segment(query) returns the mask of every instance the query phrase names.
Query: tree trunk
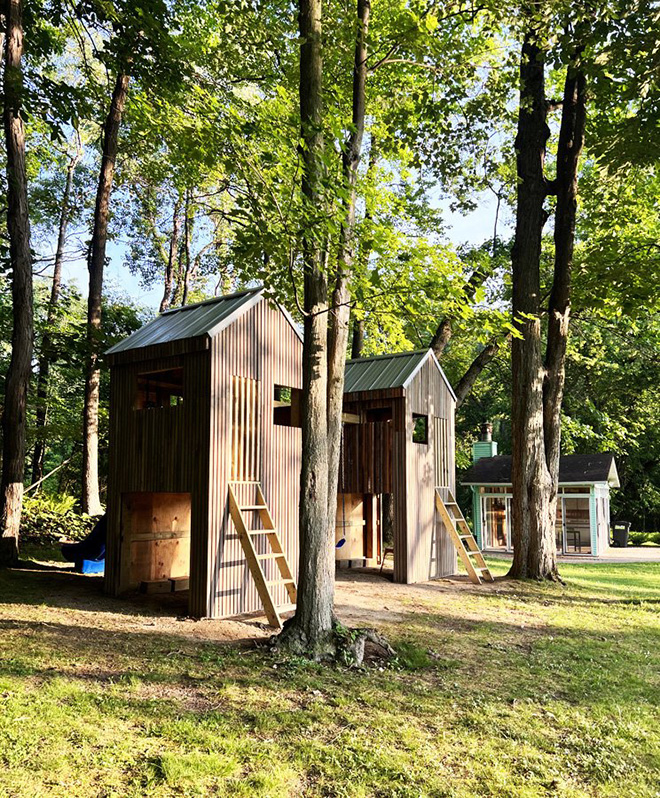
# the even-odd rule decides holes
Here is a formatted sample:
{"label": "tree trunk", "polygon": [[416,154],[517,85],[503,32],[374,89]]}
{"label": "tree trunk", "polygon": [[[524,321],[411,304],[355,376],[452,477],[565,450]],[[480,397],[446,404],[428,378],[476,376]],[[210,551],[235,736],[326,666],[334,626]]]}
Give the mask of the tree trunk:
{"label": "tree trunk", "polygon": [[191,235],[190,204],[190,191],[187,189],[186,194],[184,212],[184,244],[183,253],[185,260],[185,269],[183,277],[183,288],[181,301],[181,305],[184,306],[187,304],[189,289],[189,284],[191,273],[191,258],[190,241]]}
{"label": "tree trunk", "polygon": [[[365,207],[362,233],[360,242],[359,269],[360,273],[367,273],[369,262],[373,248],[373,236],[372,225],[374,210],[374,201],[368,191],[365,200]],[[351,358],[361,358],[365,337],[365,316],[357,318],[354,313],[351,346]],[[379,153],[377,139],[372,131],[371,136],[368,164],[366,174],[366,180],[372,189],[375,184]]]}
{"label": "tree trunk", "polygon": [[356,359],[361,357],[364,343],[365,328],[364,319],[360,318],[361,319],[354,318],[353,325],[351,349],[351,358]]}
{"label": "tree trunk", "polygon": [[430,343],[430,347],[433,351],[436,357],[440,360],[445,349],[452,335],[451,319],[445,316],[441,321],[436,330]]}
{"label": "tree trunk", "polygon": [[352,103],[352,128],[342,155],[342,174],[344,186],[347,191],[339,244],[336,281],[333,293],[328,340],[328,440],[329,459],[328,492],[328,527],[333,530],[336,523],[338,475],[341,446],[344,381],[350,314],[350,293],[349,284],[353,267],[355,243],[356,186],[364,132],[366,99],[367,57],[367,41],[370,13],[370,0],[357,0],[357,32],[354,59]]}
{"label": "tree trunk", "polygon": [[46,424],[48,409],[48,391],[50,367],[55,357],[52,346],[52,329],[55,323],[57,306],[61,290],[62,267],[66,235],[70,212],[70,198],[74,173],[82,155],[80,141],[77,150],[68,163],[64,190],[61,203],[57,245],[55,255],[53,275],[47,315],[46,327],[42,338],[41,353],[38,368],[36,423],[36,439],[32,462],[32,484],[39,482],[43,476],[44,459],[46,448],[44,429]]}
{"label": "tree trunk", "polygon": [[175,267],[177,257],[179,237],[179,226],[180,222],[179,218],[181,202],[178,198],[173,209],[172,229],[170,237],[170,242],[164,282],[164,290],[159,309],[159,313],[164,313],[170,306],[174,284]]}
{"label": "tree trunk", "polygon": [[[452,320],[450,316],[445,316],[440,322],[429,345],[438,360],[440,360],[453,334],[452,324]],[[474,299],[476,292],[482,285],[492,272],[491,268],[484,269],[475,269],[465,286],[464,291],[466,300],[470,300]]]}
{"label": "tree trunk", "polygon": [[514,337],[512,344],[512,429],[513,537],[514,555],[510,575],[516,577],[553,578],[556,574],[556,556],[554,523],[550,524],[549,509],[551,478],[546,464],[543,431],[543,384],[544,370],[541,353],[540,286],[540,265],[542,232],[547,216],[543,206],[547,192],[544,170],[546,144],[549,134],[544,80],[545,52],[537,42],[536,32],[528,32],[523,43],[520,68],[520,99],[516,145],[518,185],[515,240],[512,252],[513,280],[513,322],[522,337]]}
{"label": "tree trunk", "polygon": [[327,286],[323,245],[325,237],[316,221],[318,210],[323,206],[324,142],[322,126],[322,0],[299,0],[300,68],[299,90],[302,140],[304,145],[301,149],[302,171],[301,186],[305,212],[303,246],[304,270],[304,317],[301,492],[299,516],[300,544],[298,598],[295,616],[285,627],[283,634],[291,647],[312,656],[328,654],[332,634],[334,587],[334,530],[328,526],[327,359]]}
{"label": "tree trunk", "polygon": [[547,344],[546,348],[544,396],[544,436],[546,460],[552,483],[549,512],[552,520],[556,517],[556,511],[561,441],[561,409],[564,389],[566,352],[569,328],[571,283],[577,205],[578,167],[584,139],[586,79],[580,68],[578,52],[574,63],[567,68],[564,90],[561,122],[557,154],[557,176],[554,184],[557,196],[554,236],[555,251],[553,285],[549,303]]}
{"label": "tree trunk", "polygon": [[[479,376],[486,367],[495,357],[500,349],[501,341],[490,341],[484,348],[475,358],[454,388],[454,392],[456,396],[456,410],[460,407],[471,392]],[[509,340],[511,336],[507,336],[506,340]]]}
{"label": "tree trunk", "polygon": [[3,447],[2,474],[0,493],[0,565],[10,565],[16,562],[18,555],[18,539],[21,517],[24,482],[27,395],[30,377],[33,346],[33,305],[32,264],[25,155],[25,138],[23,121],[20,115],[23,89],[22,60],[23,48],[22,3],[18,0],[9,0],[5,3],[6,41],[4,84],[4,122],[7,164],[7,229],[9,238],[12,275],[12,307],[13,321],[11,358],[5,384],[4,408],[2,417]]}
{"label": "tree trunk", "polygon": [[104,126],[102,157],[96,200],[93,231],[89,261],[89,286],[87,328],[88,359],[87,363],[84,404],[83,453],[83,480],[82,503],[83,511],[91,515],[101,514],[103,510],[100,502],[98,466],[98,417],[100,378],[99,357],[99,341],[101,329],[103,279],[111,192],[118,148],[118,135],[128,89],[129,75],[120,72],[116,79],[109,111]]}

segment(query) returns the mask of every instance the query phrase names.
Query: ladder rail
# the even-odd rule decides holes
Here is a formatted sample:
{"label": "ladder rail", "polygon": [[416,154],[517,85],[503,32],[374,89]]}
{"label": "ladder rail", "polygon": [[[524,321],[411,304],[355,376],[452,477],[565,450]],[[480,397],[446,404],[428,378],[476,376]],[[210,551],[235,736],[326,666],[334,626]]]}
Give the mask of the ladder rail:
{"label": "ladder rail", "polygon": [[[272,517],[259,482],[252,481],[247,482],[231,481],[229,485],[229,510],[246,558],[247,563],[253,578],[267,618],[270,625],[278,629],[282,629],[282,620],[271,591],[271,587],[284,586],[291,605],[295,605],[297,601],[297,586],[292,574]],[[256,485],[257,495],[257,504],[240,505],[234,487],[243,484]],[[248,529],[243,512],[259,512],[263,529]],[[268,579],[261,564],[274,561],[280,574],[278,579]],[[257,534],[267,540],[271,551],[258,553],[255,548],[253,538]]]}
{"label": "ladder rail", "polygon": [[[436,508],[445,527],[451,538],[471,581],[475,584],[481,584],[482,580],[494,582],[494,578],[484,559],[483,554],[476,541],[468,524],[463,515],[449,486],[438,486],[435,490],[435,500]],[[446,491],[446,498],[442,496],[441,491]]]}

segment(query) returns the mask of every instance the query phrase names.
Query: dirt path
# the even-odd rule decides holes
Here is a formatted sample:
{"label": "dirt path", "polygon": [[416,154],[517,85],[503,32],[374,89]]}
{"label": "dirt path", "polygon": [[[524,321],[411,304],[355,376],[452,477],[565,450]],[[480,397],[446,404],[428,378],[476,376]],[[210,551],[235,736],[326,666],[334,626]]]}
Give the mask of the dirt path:
{"label": "dirt path", "polygon": [[[244,642],[269,637],[273,632],[262,615],[243,616],[235,619],[213,620],[195,620],[187,617],[186,594],[147,596],[136,593],[120,598],[112,598],[103,594],[102,578],[77,574],[70,570],[50,566],[46,571],[38,567],[11,570],[6,576],[13,595],[11,612],[0,612],[18,622],[35,619],[34,606],[39,606],[39,620],[46,624],[54,620],[115,632],[128,631],[181,636],[199,640],[223,642]],[[341,621],[351,626],[368,626],[403,623],[410,613],[423,611],[429,602],[440,595],[449,603],[458,602],[465,591],[474,591],[474,586],[461,577],[413,585],[392,584],[386,571],[381,577],[377,570],[368,571],[348,570],[338,573],[336,588],[336,611]],[[496,585],[482,585],[479,590],[498,589]]]}

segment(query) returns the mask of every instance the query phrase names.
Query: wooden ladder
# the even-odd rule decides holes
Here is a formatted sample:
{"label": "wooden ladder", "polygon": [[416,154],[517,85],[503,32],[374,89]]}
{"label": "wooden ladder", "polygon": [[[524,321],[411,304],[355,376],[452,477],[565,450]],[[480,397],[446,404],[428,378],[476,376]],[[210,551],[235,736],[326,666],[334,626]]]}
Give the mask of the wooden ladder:
{"label": "wooden ladder", "polygon": [[[261,484],[257,482],[229,482],[229,509],[250,569],[270,625],[278,629],[282,627],[281,613],[295,608],[297,600],[297,588],[271,514],[264,497]],[[256,489],[256,503],[249,505],[239,505],[234,487],[240,485],[253,485]],[[284,585],[291,604],[277,607],[274,603],[272,589]],[[268,581],[262,566],[266,561],[274,561],[278,567],[280,578]],[[249,529],[243,513],[259,514],[263,528]],[[257,553],[253,540],[260,536],[265,537],[271,547],[269,552]]]}
{"label": "wooden ladder", "polygon": [[[451,537],[455,547],[468,573],[470,580],[476,584],[480,584],[484,580],[491,582],[495,581],[485,561],[482,553],[449,487],[436,487],[435,492],[436,507],[445,526]],[[447,493],[447,499],[443,498],[442,491]]]}

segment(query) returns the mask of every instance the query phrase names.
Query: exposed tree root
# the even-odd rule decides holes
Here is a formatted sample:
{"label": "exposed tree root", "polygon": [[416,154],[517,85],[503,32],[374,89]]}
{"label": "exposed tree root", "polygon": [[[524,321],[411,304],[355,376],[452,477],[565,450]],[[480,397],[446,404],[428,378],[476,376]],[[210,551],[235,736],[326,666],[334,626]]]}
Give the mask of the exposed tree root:
{"label": "exposed tree root", "polygon": [[270,638],[269,643],[272,652],[302,657],[317,662],[335,662],[359,668],[365,661],[378,661],[394,659],[396,653],[388,641],[374,629],[362,628],[354,629],[345,627],[335,620],[330,631],[311,641],[304,632],[290,621],[286,622],[281,633]]}

